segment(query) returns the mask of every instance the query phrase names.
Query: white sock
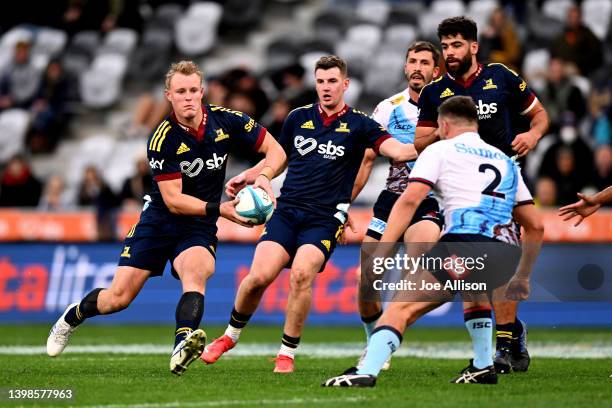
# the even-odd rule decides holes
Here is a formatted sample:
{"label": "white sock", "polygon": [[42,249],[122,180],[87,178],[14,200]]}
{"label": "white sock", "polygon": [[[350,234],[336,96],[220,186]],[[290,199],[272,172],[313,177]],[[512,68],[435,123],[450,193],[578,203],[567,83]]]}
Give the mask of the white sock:
{"label": "white sock", "polygon": [[224,334],[231,338],[234,342],[235,343],[237,343],[239,339],[241,332],[242,328],[236,328],[230,325],[228,325],[226,329]]}
{"label": "white sock", "polygon": [[278,355],[282,355],[290,357],[292,359],[294,359],[295,355],[295,351],[297,350],[297,346],[296,348],[292,348],[287,346],[283,344],[281,344],[281,346],[279,350]]}

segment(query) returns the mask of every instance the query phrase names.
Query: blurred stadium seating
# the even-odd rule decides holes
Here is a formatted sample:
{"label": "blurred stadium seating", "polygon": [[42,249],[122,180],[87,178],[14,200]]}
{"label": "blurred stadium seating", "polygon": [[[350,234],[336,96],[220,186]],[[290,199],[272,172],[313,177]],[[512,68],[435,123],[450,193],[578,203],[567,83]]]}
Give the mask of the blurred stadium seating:
{"label": "blurred stadium seating", "polygon": [[[434,0],[430,1],[356,0],[264,0],[245,3],[235,1],[140,0],[132,2],[121,2],[123,9],[110,20],[103,14],[96,20],[86,20],[86,9],[77,23],[52,16],[28,15],[0,17],[0,72],[5,73],[12,65],[16,44],[24,41],[31,44],[30,63],[42,77],[48,62],[58,59],[63,64],[70,87],[64,96],[67,118],[59,130],[57,147],[39,148],[33,142],[34,103],[0,111],[0,173],[13,154],[24,153],[31,163],[33,173],[43,184],[51,175],[60,174],[65,178],[67,195],[74,205],[84,169],[89,165],[96,166],[113,192],[118,194],[125,180],[133,174],[135,161],[145,154],[144,139],[148,124],[139,132],[129,130],[141,99],[145,94],[159,103],[163,75],[170,62],[189,57],[201,63],[207,77],[228,94],[240,90],[253,100],[258,121],[271,126],[269,106],[287,94],[283,81],[278,79],[285,68],[299,63],[305,70],[304,85],[313,88],[312,65],[320,55],[333,52],[348,60],[351,83],[347,97],[349,104],[370,113],[377,102],[405,87],[402,69],[406,46],[416,39],[436,40],[436,27],[444,17],[465,14],[477,21],[481,35],[486,31],[491,13],[500,6],[520,42],[520,58],[515,67],[538,93],[550,87],[554,91],[569,83],[581,91],[583,117],[577,117],[558,99],[561,118],[524,165],[535,194],[541,176],[551,177],[558,191],[552,201],[539,200],[539,205],[553,208],[566,203],[560,199],[565,180],[580,176],[571,187],[590,192],[611,184],[612,170],[611,140],[612,84],[610,77],[612,62],[611,29],[612,0],[584,0],[578,3],[585,29],[593,32],[602,61],[587,72],[581,72],[581,62],[562,54],[565,76],[562,84],[551,82],[549,64],[556,57],[554,43],[563,37],[568,13],[575,2],[552,0],[519,2],[491,0]],[[356,204],[367,209],[372,205],[386,177],[387,163],[381,159]],[[231,70],[240,67],[257,78],[256,89],[238,89],[238,82],[232,79]],[[559,170],[559,150],[571,152],[569,173]],[[228,169],[228,178],[247,167],[249,163],[236,159]],[[222,104],[226,103],[210,86],[209,101]],[[494,52],[481,57],[482,61],[495,62]]]}

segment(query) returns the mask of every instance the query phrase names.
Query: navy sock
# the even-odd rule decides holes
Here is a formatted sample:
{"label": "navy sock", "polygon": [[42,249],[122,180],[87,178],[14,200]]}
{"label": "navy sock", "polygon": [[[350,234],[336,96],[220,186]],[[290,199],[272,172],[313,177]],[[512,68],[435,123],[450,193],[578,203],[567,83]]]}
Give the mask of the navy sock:
{"label": "navy sock", "polygon": [[175,316],[176,320],[175,341],[175,347],[190,333],[198,328],[202,319],[204,308],[204,295],[198,292],[186,292],[181,297],[178,303]]}
{"label": "navy sock", "polygon": [[503,349],[509,351],[511,347],[513,334],[514,323],[509,323],[505,324],[496,324],[496,349],[498,350]]}
{"label": "navy sock", "polygon": [[79,304],[71,308],[66,314],[64,318],[67,323],[74,327],[79,325],[87,318],[99,315],[101,314],[97,307],[97,301],[99,293],[104,289],[101,288],[96,288],[86,295]]}

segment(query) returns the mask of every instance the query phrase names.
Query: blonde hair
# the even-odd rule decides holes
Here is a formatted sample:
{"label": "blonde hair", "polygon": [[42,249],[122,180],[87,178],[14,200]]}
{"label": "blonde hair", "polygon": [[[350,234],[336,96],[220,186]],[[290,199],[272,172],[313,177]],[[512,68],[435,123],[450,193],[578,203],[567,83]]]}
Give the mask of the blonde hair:
{"label": "blonde hair", "polygon": [[203,73],[195,62],[191,61],[183,60],[176,63],[172,63],[168,71],[165,76],[165,90],[169,90],[170,86],[170,82],[175,73],[179,73],[187,76],[189,75],[196,74],[200,77],[200,81],[203,82]]}

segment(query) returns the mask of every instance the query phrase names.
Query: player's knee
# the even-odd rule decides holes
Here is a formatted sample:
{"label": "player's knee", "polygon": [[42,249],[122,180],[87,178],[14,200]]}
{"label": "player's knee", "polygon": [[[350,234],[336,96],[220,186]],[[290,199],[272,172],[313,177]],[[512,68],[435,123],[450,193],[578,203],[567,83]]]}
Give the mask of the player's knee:
{"label": "player's knee", "polygon": [[264,274],[258,273],[250,273],[248,282],[249,284],[249,288],[254,291],[263,290],[269,286],[272,281],[273,280]]}
{"label": "player's knee", "polygon": [[308,267],[309,266],[298,265],[293,267],[291,271],[290,282],[290,288],[293,290],[302,290],[310,288],[311,284],[316,273],[311,270],[313,269]]}

